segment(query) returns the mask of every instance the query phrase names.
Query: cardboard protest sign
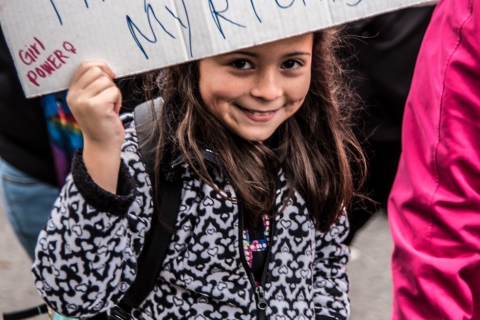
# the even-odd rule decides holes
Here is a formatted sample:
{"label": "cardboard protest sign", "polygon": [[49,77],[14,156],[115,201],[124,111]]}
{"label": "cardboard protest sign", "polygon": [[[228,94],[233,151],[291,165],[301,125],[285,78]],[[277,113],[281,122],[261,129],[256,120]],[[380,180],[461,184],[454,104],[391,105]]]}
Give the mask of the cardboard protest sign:
{"label": "cardboard protest sign", "polygon": [[316,30],[416,4],[431,2],[431,0],[0,0],[0,21],[26,95],[30,97],[67,88],[72,75],[81,62],[87,60],[106,61],[118,77],[128,75],[234,50]]}

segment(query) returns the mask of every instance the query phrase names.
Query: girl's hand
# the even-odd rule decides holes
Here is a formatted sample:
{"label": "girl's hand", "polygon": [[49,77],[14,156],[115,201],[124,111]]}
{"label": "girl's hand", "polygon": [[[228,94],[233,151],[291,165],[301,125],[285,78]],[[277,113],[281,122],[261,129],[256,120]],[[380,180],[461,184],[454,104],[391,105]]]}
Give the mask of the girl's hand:
{"label": "girl's hand", "polygon": [[121,147],[124,140],[124,129],[118,115],[121,107],[122,99],[120,91],[113,81],[115,75],[105,63],[99,62],[83,62],[73,76],[67,97],[67,102],[81,129],[84,139],[83,159],[89,173],[97,184],[105,190],[115,193],[117,185],[118,173],[120,166],[120,157]]}
{"label": "girl's hand", "polygon": [[113,81],[115,75],[105,63],[99,62],[83,62],[73,76],[67,97],[67,102],[70,108],[81,128],[85,141],[109,149],[114,149],[119,150],[124,140],[124,129],[122,124],[118,117],[122,101],[122,97],[120,91]]}

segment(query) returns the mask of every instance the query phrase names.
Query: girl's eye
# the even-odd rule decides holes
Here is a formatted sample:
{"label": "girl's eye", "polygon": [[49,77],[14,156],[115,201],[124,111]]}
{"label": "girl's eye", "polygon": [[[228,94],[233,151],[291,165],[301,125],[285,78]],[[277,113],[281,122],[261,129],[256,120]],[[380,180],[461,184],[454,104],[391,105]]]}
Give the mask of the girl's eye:
{"label": "girl's eye", "polygon": [[284,62],[282,66],[285,69],[295,69],[301,66],[301,65],[298,61],[294,60],[288,60]]}
{"label": "girl's eye", "polygon": [[237,60],[232,63],[232,64],[235,68],[240,69],[248,69],[252,68],[252,65],[246,60]]}

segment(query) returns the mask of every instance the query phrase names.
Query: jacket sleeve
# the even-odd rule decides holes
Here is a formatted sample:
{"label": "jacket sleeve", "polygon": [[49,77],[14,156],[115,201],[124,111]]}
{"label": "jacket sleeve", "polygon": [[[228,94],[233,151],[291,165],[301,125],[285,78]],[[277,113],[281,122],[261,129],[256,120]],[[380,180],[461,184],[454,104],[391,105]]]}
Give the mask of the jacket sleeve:
{"label": "jacket sleeve", "polygon": [[142,248],[145,234],[149,230],[152,211],[151,187],[143,164],[137,151],[136,135],[133,120],[125,125],[126,137],[122,150],[122,162],[119,174],[119,181],[116,195],[105,191],[95,184],[84,166],[81,151],[76,153],[71,172],[55,204],[47,225],[40,234],[36,250],[36,259],[33,266],[33,272],[37,289],[44,300],[56,311],[65,316],[82,318],[89,317],[110,308],[122,297],[134,279],[137,267],[137,258]]}
{"label": "jacket sleeve", "polygon": [[348,319],[350,314],[350,302],[348,296],[349,283],[346,273],[346,265],[349,259],[349,247],[342,243],[348,234],[348,220],[345,213],[331,228],[328,232],[324,233],[316,231],[316,255],[314,265],[314,300],[316,316],[316,320],[341,319]]}
{"label": "jacket sleeve", "polygon": [[405,111],[402,133],[402,154],[389,202],[388,212],[394,247],[392,256],[393,296],[393,311],[392,320],[417,319],[480,319],[480,138],[480,93],[480,43],[477,38],[480,31],[480,2],[472,0],[441,0],[434,13],[420,50],[411,89]]}

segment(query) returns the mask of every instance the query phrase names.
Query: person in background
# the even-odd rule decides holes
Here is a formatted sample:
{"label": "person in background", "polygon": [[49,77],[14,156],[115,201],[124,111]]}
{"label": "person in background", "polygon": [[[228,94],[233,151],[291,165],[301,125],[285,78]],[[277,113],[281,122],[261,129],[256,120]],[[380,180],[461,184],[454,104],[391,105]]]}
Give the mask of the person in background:
{"label": "person in background", "polygon": [[440,0],[434,12],[419,53],[412,84],[405,110],[402,132],[402,152],[398,170],[388,204],[390,225],[394,243],[392,266],[394,297],[393,320],[436,319],[480,319],[480,89],[480,0]]}
{"label": "person in background", "polygon": [[356,130],[356,134],[359,140],[363,141],[369,160],[369,174],[365,186],[366,193],[375,201],[359,203],[349,214],[351,226],[350,233],[343,243],[350,244],[355,234],[368,220],[377,209],[375,202],[385,209],[388,197],[395,175],[401,151],[401,125],[405,103],[409,91],[416,59],[424,34],[429,23],[434,6],[411,8],[401,10],[352,23],[347,30],[351,46],[346,58],[348,63],[347,69],[352,70],[350,75],[354,86],[359,96],[364,102],[364,107],[359,109],[359,118]]}
{"label": "person in background", "polygon": [[49,136],[40,98],[26,99],[20,84],[13,62],[2,32],[0,39],[0,196],[6,216],[20,242],[33,261],[34,255],[34,250],[38,234],[45,224],[51,211],[53,204],[59,193],[59,189],[54,161],[50,145]]}

